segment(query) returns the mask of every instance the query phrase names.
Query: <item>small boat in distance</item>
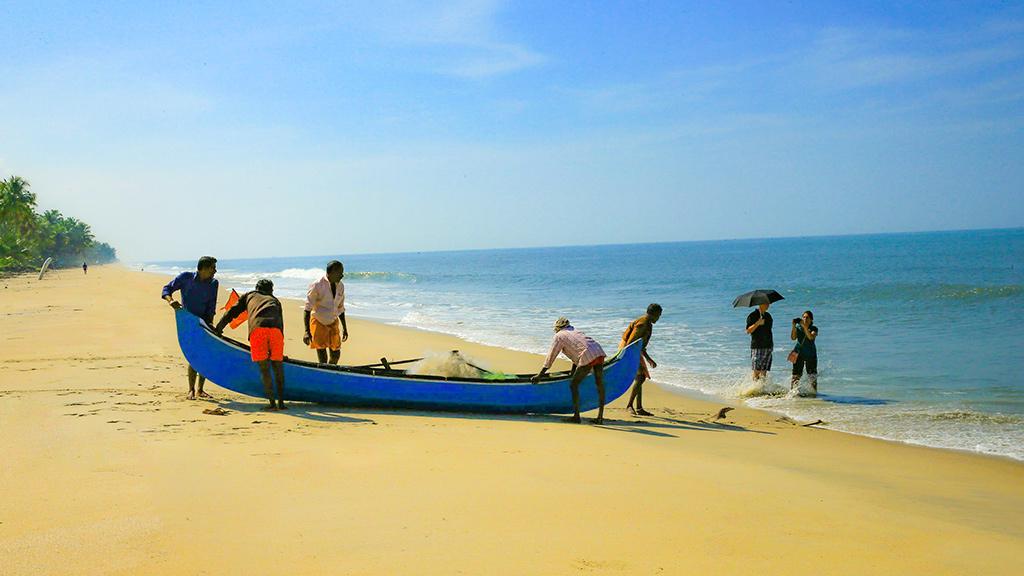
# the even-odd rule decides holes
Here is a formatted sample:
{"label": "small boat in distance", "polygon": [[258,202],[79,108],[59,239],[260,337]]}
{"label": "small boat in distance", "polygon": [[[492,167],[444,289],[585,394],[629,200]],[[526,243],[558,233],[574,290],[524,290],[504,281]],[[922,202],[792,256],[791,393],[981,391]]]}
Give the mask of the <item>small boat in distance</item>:
{"label": "small boat in distance", "polygon": [[[530,382],[531,373],[499,380],[407,374],[404,370],[391,367],[402,362],[363,366],[335,366],[286,358],[284,362],[285,381],[284,400],[336,404],[355,407],[395,408],[492,413],[573,413],[568,372],[550,373],[536,385]],[[247,346],[215,333],[206,322],[186,311],[180,309],[175,312],[179,345],[189,364],[213,383],[232,391],[259,398],[265,397],[258,367],[252,360]],[[640,361],[641,347],[639,340],[620,351],[604,364],[604,380],[607,405],[625,393],[633,383]],[[580,410],[587,411],[598,407],[596,387],[591,373],[582,382],[580,388]]]}

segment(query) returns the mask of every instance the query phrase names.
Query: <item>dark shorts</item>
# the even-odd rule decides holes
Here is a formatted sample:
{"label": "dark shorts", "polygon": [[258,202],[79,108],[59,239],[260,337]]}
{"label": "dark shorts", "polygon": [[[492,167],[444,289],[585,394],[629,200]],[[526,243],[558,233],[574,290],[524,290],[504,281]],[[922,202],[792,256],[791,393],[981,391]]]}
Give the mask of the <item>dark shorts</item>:
{"label": "dark shorts", "polygon": [[772,366],[773,350],[772,348],[757,348],[755,349],[751,349],[751,354],[752,370],[757,371],[770,371]]}
{"label": "dark shorts", "polygon": [[793,376],[802,376],[805,366],[805,364],[808,375],[817,375],[817,360],[816,356],[806,358],[800,355],[795,363],[794,362],[792,372]]}

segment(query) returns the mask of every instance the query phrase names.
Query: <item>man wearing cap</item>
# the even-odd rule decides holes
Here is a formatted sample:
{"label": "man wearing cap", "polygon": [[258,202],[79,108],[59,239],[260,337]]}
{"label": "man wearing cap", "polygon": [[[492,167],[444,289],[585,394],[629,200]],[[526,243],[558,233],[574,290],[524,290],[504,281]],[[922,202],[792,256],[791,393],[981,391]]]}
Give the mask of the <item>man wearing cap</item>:
{"label": "man wearing cap", "polygon": [[[270,403],[266,410],[286,410],[283,400],[284,385],[283,358],[284,339],[283,334],[283,316],[281,303],[273,294],[273,283],[267,279],[262,279],[257,282],[255,291],[245,293],[232,308],[228,310],[216,325],[215,330],[220,334],[226,325],[243,312],[247,312],[250,348],[252,361],[258,363],[266,396]],[[275,395],[271,379],[271,368],[277,385],[275,406]]]}
{"label": "man wearing cap", "polygon": [[560,353],[564,353],[573,363],[570,387],[573,401],[574,415],[566,420],[570,422],[581,423],[579,404],[579,386],[583,379],[593,370],[599,398],[599,410],[598,417],[592,421],[596,424],[603,424],[603,411],[605,400],[605,393],[603,381],[603,365],[605,358],[605,353],[598,343],[583,333],[574,329],[567,318],[561,317],[554,323],[554,336],[551,349],[540,372],[531,379],[534,384],[538,383],[550,368]]}
{"label": "man wearing cap", "polygon": [[326,273],[323,277],[310,285],[307,294],[304,317],[305,331],[303,342],[317,352],[318,362],[323,363],[338,364],[340,357],[341,343],[347,341],[348,335],[345,313],[345,287],[341,280],[344,275],[344,267],[340,261],[334,260],[327,264]]}

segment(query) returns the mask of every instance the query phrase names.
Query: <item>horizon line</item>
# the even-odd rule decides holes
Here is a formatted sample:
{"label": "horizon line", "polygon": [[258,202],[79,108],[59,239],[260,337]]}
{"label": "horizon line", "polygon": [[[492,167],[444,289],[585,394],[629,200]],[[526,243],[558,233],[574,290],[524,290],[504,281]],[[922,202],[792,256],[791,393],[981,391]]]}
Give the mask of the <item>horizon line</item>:
{"label": "horizon line", "polygon": [[[458,253],[465,252],[537,250],[544,249],[658,245],[675,244],[694,244],[716,242],[743,242],[773,240],[819,239],[932,234],[968,232],[991,232],[1024,230],[1024,225],[1011,227],[977,228],[964,228],[879,232],[863,232],[839,234],[823,234],[799,236],[773,236],[733,237],[681,240],[667,240],[640,242],[613,242],[603,243],[521,246],[473,248],[362,252],[304,255],[227,257],[217,257],[218,261],[223,260],[237,261],[300,258],[350,256],[428,254]],[[151,261],[139,260],[131,264],[182,262],[189,259],[164,259]],[[130,263],[119,259],[118,262],[125,264]]]}

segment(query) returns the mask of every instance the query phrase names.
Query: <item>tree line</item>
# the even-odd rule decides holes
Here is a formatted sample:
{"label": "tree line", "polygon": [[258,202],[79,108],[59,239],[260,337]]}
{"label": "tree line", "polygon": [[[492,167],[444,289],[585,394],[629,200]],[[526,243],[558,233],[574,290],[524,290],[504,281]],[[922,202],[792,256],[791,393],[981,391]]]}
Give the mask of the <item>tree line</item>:
{"label": "tree line", "polygon": [[58,267],[78,266],[84,262],[101,264],[116,261],[116,250],[107,243],[96,241],[89,225],[73,217],[66,216],[56,210],[48,210],[42,213],[37,213],[36,194],[30,191],[30,184],[20,176],[12,176],[0,181],[0,271],[16,271],[36,269],[48,258],[53,258],[52,265]]}

